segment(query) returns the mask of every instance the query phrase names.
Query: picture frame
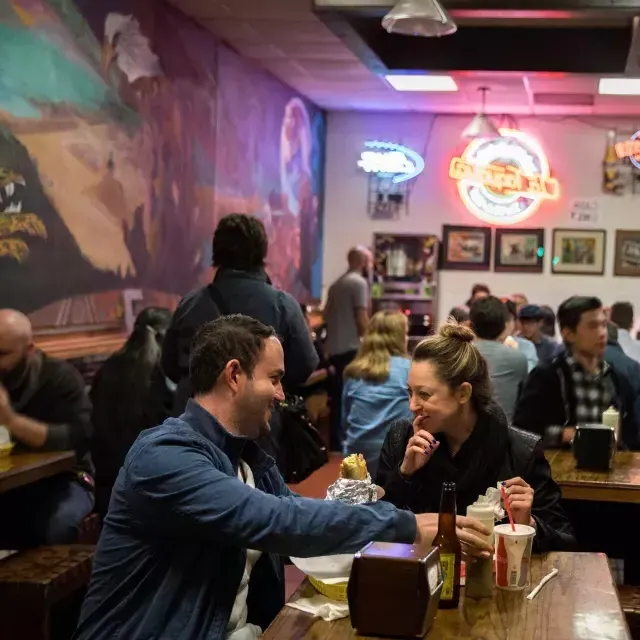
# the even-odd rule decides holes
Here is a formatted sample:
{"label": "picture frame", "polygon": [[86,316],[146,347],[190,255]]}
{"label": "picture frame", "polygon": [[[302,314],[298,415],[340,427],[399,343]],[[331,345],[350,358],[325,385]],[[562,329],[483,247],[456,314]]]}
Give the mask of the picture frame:
{"label": "picture frame", "polygon": [[544,228],[497,228],[495,238],[494,263],[494,272],[542,273],[544,266],[544,254],[545,232]]}
{"label": "picture frame", "polygon": [[443,225],[443,233],[440,269],[449,270],[489,271],[490,266],[492,243],[492,231],[490,227],[480,227],[460,225]]}
{"label": "picture frame", "polygon": [[606,230],[600,229],[587,229],[557,228],[553,231],[553,240],[552,265],[551,270],[553,274],[588,275],[603,275],[605,268],[606,244]]}
{"label": "picture frame", "polygon": [[615,243],[614,266],[614,276],[631,277],[640,277],[640,230],[620,230],[616,230]]}

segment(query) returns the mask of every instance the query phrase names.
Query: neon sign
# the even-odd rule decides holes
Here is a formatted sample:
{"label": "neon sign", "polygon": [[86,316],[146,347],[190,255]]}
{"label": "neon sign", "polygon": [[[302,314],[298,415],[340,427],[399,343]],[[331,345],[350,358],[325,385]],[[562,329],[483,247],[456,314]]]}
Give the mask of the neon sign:
{"label": "neon sign", "polygon": [[556,200],[559,196],[559,185],[557,179],[551,177],[547,158],[539,144],[529,136],[519,131],[508,129],[500,129],[501,137],[493,139],[476,139],[469,144],[461,156],[452,158],[449,169],[449,177],[457,181],[458,192],[463,202],[472,214],[485,221],[496,224],[514,224],[532,215],[544,200]]}
{"label": "neon sign", "polygon": [[402,145],[377,141],[367,141],[364,147],[368,150],[362,151],[358,166],[368,173],[374,173],[381,177],[391,177],[393,183],[400,183],[416,177],[425,169],[424,159],[416,152]]}
{"label": "neon sign", "polygon": [[628,158],[636,168],[640,169],[640,131],[637,131],[630,139],[625,141],[616,143],[614,148],[617,156],[619,159]]}

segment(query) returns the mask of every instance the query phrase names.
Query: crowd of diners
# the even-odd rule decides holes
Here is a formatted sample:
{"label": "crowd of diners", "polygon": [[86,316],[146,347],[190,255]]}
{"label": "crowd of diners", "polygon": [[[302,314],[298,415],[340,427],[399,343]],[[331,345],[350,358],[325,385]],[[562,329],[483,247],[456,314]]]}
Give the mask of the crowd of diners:
{"label": "crowd of diners", "polygon": [[[575,546],[574,534],[543,452],[543,444],[569,442],[576,424],[600,421],[602,412],[615,405],[622,417],[621,447],[638,448],[639,348],[633,336],[633,307],[623,301],[606,310],[598,298],[574,295],[554,310],[528,302],[523,295],[496,298],[485,284],[474,286],[470,299],[408,354],[407,319],[399,310],[385,310],[368,316],[370,252],[362,246],[349,251],[346,271],[329,289],[321,330],[311,331],[299,301],[272,286],[266,271],[268,242],[262,222],[251,216],[233,214],[221,219],[213,237],[214,277],[210,284],[184,297],[174,314],[163,308],[142,310],[127,343],[102,366],[88,393],[80,375],[70,364],[49,357],[35,347],[29,318],[14,310],[0,310],[0,419],[20,451],[76,450],[77,470],[0,495],[0,511],[13,525],[0,527],[0,550],[75,542],[81,521],[95,509],[103,518],[91,581],[75,635],[78,640],[155,637],[256,639],[284,605],[284,559],[355,552],[371,540],[429,544],[436,534],[442,482],[453,481],[457,485],[458,533],[467,557],[491,555],[482,524],[461,514],[490,487],[503,482],[515,522],[536,527],[534,551],[567,550]],[[329,393],[331,417],[330,449],[346,454],[363,453],[374,481],[386,491],[382,501],[355,506],[300,497],[285,485],[273,456],[279,445],[278,403],[288,394],[311,393],[320,386]]]}

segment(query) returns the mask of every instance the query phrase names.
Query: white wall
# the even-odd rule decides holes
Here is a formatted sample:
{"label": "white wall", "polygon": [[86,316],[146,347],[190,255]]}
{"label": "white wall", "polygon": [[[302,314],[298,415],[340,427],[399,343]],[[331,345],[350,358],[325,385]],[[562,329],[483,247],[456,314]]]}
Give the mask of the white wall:
{"label": "white wall", "polygon": [[[448,178],[449,160],[464,150],[465,144],[459,136],[469,117],[406,114],[331,113],[328,120],[323,277],[323,292],[344,271],[348,248],[359,243],[371,244],[374,232],[433,233],[441,237],[443,224],[486,225],[468,211],[459,198],[454,181]],[[613,277],[615,229],[640,229],[640,196],[604,196],[601,191],[603,158],[606,145],[606,130],[612,126],[633,127],[632,123],[592,120],[518,118],[518,128],[536,138],[546,152],[553,174],[560,182],[561,195],[558,201],[545,201],[536,213],[515,227],[545,228],[545,265],[543,274],[508,274],[489,271],[444,271],[440,273],[439,319],[443,320],[450,308],[467,300],[472,285],[477,282],[487,283],[495,294],[500,295],[522,292],[533,302],[557,307],[561,301],[573,294],[596,294],[607,304],[620,300],[631,300],[640,314],[640,279]],[[372,221],[367,214],[367,175],[356,166],[365,141],[375,139],[403,144],[423,154],[426,160],[426,169],[413,183],[408,215],[393,221]],[[607,229],[605,276],[552,275],[550,271],[553,228],[562,227],[588,228],[572,223],[569,210],[572,198],[600,197],[600,220],[596,227]]]}

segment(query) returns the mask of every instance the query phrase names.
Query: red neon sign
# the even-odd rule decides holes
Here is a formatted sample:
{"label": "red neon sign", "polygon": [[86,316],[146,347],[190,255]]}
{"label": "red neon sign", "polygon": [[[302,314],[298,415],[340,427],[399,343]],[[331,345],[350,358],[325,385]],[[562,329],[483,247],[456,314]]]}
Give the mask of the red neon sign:
{"label": "red neon sign", "polygon": [[559,184],[557,179],[551,176],[547,159],[542,149],[536,141],[522,132],[508,129],[500,129],[501,137],[494,139],[478,139],[471,142],[460,157],[452,158],[449,168],[449,177],[456,180],[459,194],[466,207],[478,218],[494,224],[511,224],[521,221],[533,214],[544,200],[556,200],[559,196]]}

